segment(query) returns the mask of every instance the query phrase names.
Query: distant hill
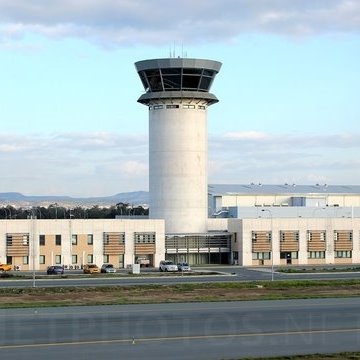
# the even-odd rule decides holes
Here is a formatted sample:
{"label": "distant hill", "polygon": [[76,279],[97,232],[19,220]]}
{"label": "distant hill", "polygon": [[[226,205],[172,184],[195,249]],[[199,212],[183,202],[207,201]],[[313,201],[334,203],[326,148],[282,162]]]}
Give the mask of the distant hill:
{"label": "distant hill", "polygon": [[120,193],[107,197],[100,197],[86,198],[88,202],[89,201],[109,201],[115,204],[121,202],[136,205],[148,204],[149,200],[149,193],[145,191],[135,191],[137,192],[132,192]]}
{"label": "distant hill", "polygon": [[149,194],[145,191],[137,191],[135,192],[131,192],[119,193],[114,195],[102,197],[96,197],[76,198],[68,196],[29,196],[14,192],[10,192],[0,193],[0,205],[27,206],[47,206],[56,203],[63,206],[79,206],[83,205],[90,206],[92,205],[107,206],[115,205],[120,202],[135,205],[147,205],[149,200]]}

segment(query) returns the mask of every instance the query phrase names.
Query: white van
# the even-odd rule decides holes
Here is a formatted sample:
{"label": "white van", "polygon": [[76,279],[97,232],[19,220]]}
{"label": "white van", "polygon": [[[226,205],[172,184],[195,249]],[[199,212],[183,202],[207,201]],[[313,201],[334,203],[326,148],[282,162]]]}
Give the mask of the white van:
{"label": "white van", "polygon": [[178,271],[178,266],[171,261],[167,260],[162,260],[161,262],[160,260],[159,271],[163,271],[167,272],[171,271],[176,272]]}

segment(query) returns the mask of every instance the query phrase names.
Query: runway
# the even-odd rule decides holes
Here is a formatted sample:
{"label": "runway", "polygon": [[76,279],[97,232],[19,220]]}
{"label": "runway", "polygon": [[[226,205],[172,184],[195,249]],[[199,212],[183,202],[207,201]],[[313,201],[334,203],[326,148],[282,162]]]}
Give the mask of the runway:
{"label": "runway", "polygon": [[33,358],[40,359],[97,359],[102,358],[117,359],[197,359],[202,360],[239,358],[247,356],[260,356],[349,351],[360,350],[360,301],[356,298],[338,299],[207,303],[139,305],[0,310],[0,355],[9,359]]}

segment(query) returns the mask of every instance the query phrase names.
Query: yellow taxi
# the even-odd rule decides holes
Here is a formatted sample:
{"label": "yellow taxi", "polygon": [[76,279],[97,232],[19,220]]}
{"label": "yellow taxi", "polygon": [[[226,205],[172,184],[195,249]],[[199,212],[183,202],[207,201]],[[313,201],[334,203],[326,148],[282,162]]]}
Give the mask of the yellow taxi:
{"label": "yellow taxi", "polygon": [[0,272],[3,272],[10,271],[12,267],[10,264],[1,264],[0,262]]}
{"label": "yellow taxi", "polygon": [[84,265],[83,270],[84,274],[89,274],[100,273],[100,268],[95,264],[86,264],[88,265]]}

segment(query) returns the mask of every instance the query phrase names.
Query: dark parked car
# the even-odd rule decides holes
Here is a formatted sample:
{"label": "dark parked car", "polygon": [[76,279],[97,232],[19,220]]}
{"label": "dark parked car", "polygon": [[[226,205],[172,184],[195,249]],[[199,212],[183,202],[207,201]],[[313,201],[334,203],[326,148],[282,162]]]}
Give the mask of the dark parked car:
{"label": "dark parked car", "polygon": [[60,274],[64,274],[64,268],[61,266],[49,266],[47,270],[47,274],[50,275],[54,274],[55,275]]}
{"label": "dark parked car", "polygon": [[112,264],[103,264],[101,268],[101,273],[115,273],[116,271],[116,270]]}

